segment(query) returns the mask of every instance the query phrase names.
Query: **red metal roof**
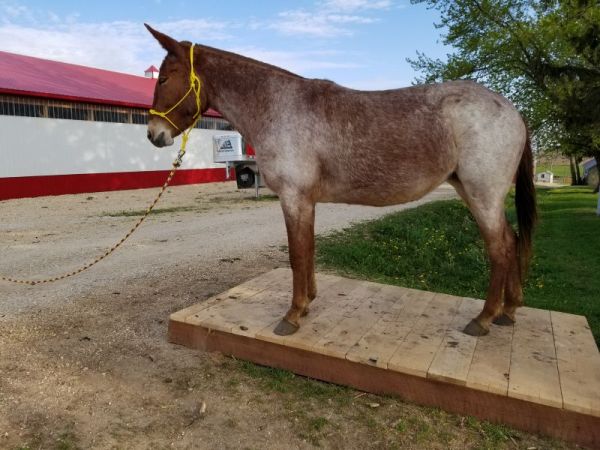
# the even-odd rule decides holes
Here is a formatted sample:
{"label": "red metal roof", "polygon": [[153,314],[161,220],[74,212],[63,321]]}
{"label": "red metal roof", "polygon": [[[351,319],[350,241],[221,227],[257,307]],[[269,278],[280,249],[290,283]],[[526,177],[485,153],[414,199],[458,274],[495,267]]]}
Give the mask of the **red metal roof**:
{"label": "red metal roof", "polygon": [[[151,108],[156,79],[105,70],[21,55],[0,51],[0,93],[30,96],[115,105],[144,108]],[[219,113],[210,109],[203,114],[207,116],[221,117]]]}

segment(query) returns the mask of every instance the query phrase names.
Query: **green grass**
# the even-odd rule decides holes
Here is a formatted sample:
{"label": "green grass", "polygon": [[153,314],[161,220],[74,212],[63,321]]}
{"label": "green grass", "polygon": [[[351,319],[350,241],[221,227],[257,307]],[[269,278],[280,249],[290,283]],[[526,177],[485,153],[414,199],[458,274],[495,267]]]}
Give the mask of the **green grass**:
{"label": "green grass", "polygon": [[322,417],[314,417],[316,418],[311,418],[309,421],[309,425],[310,429],[316,432],[319,432],[323,430],[329,423],[329,422],[326,418]]}
{"label": "green grass", "polygon": [[[355,225],[347,229],[318,239],[318,261],[320,265],[354,277],[455,295],[484,298],[488,281],[489,269],[482,242],[476,224],[467,209],[460,201],[452,200],[427,204],[418,208],[390,215],[378,220]],[[567,187],[555,189],[538,189],[538,206],[540,213],[540,222],[534,238],[534,257],[525,290],[525,302],[529,306],[586,315],[596,340],[600,345],[600,303],[597,299],[600,291],[600,278],[598,274],[600,257],[600,219],[595,214],[597,198],[587,187]],[[508,200],[508,217],[513,223],[515,215],[512,198]]]}
{"label": "green grass", "polygon": [[[182,212],[193,211],[199,209],[194,206],[180,206],[178,207],[174,207],[156,208],[152,210],[151,214],[164,214]],[[141,210],[136,210],[109,212],[104,212],[101,216],[116,217],[130,217],[141,216],[146,213],[146,208]]]}
{"label": "green grass", "polygon": [[238,366],[241,371],[247,375],[259,381],[266,390],[299,395],[301,397],[326,401],[330,399],[334,400],[340,404],[348,404],[350,401],[350,389],[342,386],[326,383],[297,376],[290,371],[274,368],[260,366],[246,361],[239,361]]}

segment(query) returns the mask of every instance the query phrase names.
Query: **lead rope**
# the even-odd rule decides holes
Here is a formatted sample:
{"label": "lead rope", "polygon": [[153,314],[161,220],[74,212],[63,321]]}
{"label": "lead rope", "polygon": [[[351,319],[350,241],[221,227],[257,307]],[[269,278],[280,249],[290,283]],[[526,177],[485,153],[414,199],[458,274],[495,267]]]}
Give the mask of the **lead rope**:
{"label": "lead rope", "polygon": [[190,75],[190,87],[184,96],[172,107],[167,111],[163,113],[151,109],[148,113],[156,115],[165,119],[179,131],[182,131],[166,116],[170,113],[184,101],[192,91],[195,93],[197,111],[194,117],[194,121],[190,127],[182,132],[182,139],[180,148],[176,159],[173,161],[171,170],[158,194],[154,200],[146,210],[144,214],[133,226],[122,239],[110,248],[103,254],[92,261],[71,272],[51,278],[36,280],[19,279],[5,276],[0,276],[1,281],[20,284],[35,285],[54,282],[68,278],[78,274],[92,267],[110,255],[115,251],[133,234],[149,215],[162,196],[172,180],[177,170],[180,166],[184,155],[185,155],[189,134],[201,117],[201,107],[200,94],[201,82],[194,70],[193,59],[193,52],[194,44],[190,48],[190,62],[191,66]]}

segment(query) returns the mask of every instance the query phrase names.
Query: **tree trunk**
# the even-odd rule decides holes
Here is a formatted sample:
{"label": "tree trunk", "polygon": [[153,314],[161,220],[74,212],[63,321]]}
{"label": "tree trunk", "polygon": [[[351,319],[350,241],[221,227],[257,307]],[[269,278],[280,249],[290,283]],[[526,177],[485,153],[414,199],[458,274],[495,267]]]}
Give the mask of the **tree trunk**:
{"label": "tree trunk", "polygon": [[575,168],[574,156],[569,156],[570,168],[571,177],[572,181],[571,180],[571,185],[577,185],[577,174]]}
{"label": "tree trunk", "polygon": [[582,159],[578,157],[579,158],[575,158],[575,165],[577,181],[576,184],[578,185],[582,185],[583,183],[583,181],[581,175],[579,163],[580,163]]}

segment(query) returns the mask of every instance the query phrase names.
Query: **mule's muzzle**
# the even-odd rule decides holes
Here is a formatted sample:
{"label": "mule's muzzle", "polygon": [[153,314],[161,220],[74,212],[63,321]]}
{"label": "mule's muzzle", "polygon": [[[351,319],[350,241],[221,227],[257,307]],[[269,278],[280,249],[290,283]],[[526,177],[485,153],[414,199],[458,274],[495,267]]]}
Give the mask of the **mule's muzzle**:
{"label": "mule's muzzle", "polygon": [[149,129],[147,133],[148,139],[157,147],[163,147],[168,146],[173,144],[173,139],[169,136],[168,136],[166,131],[162,130],[155,133]]}

